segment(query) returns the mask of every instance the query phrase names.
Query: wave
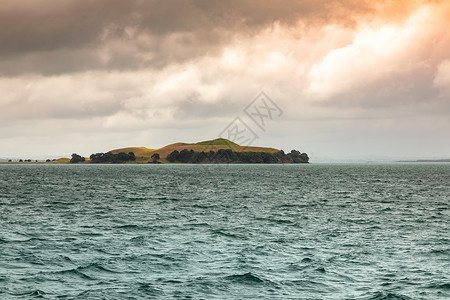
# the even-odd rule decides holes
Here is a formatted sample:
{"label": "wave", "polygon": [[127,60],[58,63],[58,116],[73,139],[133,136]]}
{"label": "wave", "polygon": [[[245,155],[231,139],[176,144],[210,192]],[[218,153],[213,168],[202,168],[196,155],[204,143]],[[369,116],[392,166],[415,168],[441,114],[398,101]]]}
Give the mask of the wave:
{"label": "wave", "polygon": [[107,268],[97,263],[92,263],[85,266],[82,266],[70,269],[53,272],[50,274],[53,274],[74,275],[83,279],[90,280],[95,280],[97,279],[87,274],[88,273],[121,273]]}
{"label": "wave", "polygon": [[137,289],[141,292],[147,296],[160,296],[164,294],[164,293],[162,290],[155,288],[152,284],[148,283],[138,283],[138,285],[139,285]]}
{"label": "wave", "polygon": [[247,284],[259,284],[264,283],[264,280],[255,275],[250,272],[247,272],[249,273],[230,275],[225,277],[225,279],[238,283]]}
{"label": "wave", "polygon": [[138,225],[132,224],[128,224],[124,225],[118,226],[115,228],[124,229],[134,229],[139,227]]}
{"label": "wave", "polygon": [[229,233],[223,230],[219,229],[216,229],[212,230],[212,232],[214,235],[219,235],[227,237],[235,238],[239,238],[240,236],[237,235],[232,233]]}
{"label": "wave", "polygon": [[428,288],[433,289],[437,289],[450,290],[450,283],[438,283],[436,284],[432,284],[428,286]]}
{"label": "wave", "polygon": [[326,273],[326,271],[324,267],[319,267],[314,270],[320,273]]}
{"label": "wave", "polygon": [[327,291],[332,292],[333,291],[331,286],[322,281],[317,281],[305,279],[298,279],[296,280],[285,281],[284,280],[283,285],[290,286],[295,286],[295,287],[305,291],[317,291],[315,290]]}
{"label": "wave", "polygon": [[44,238],[40,238],[32,237],[33,238],[17,239],[13,239],[9,240],[0,238],[0,244],[5,243],[23,243],[37,241],[46,241],[48,240]]}
{"label": "wave", "polygon": [[207,209],[214,209],[214,205],[207,205],[199,204],[195,204],[191,206],[194,208]]}
{"label": "wave", "polygon": [[369,296],[371,297],[366,299],[368,300],[413,300],[410,297],[393,293],[376,292],[373,296]]}
{"label": "wave", "polygon": [[135,236],[129,239],[129,241],[137,243],[143,243],[145,241],[146,237],[141,235],[137,236]]}
{"label": "wave", "polygon": [[73,263],[73,260],[68,256],[64,255],[60,255],[60,258],[64,261],[68,262]]}
{"label": "wave", "polygon": [[128,201],[141,201],[148,200],[148,198],[144,197],[129,197],[125,199]]}
{"label": "wave", "polygon": [[79,232],[79,235],[87,236],[91,236],[95,237],[99,236],[103,236],[105,234],[98,232]]}
{"label": "wave", "polygon": [[429,252],[432,254],[448,254],[450,253],[450,249],[434,249]]}
{"label": "wave", "polygon": [[199,222],[197,223],[190,223],[189,226],[194,227],[208,227],[211,225],[206,222]]}
{"label": "wave", "polygon": [[100,264],[96,263],[90,263],[90,264],[76,268],[76,270],[83,271],[89,270],[90,271],[97,271],[109,273],[120,273],[120,272],[109,269],[105,267]]}
{"label": "wave", "polygon": [[24,292],[14,293],[9,293],[10,295],[15,296],[29,296],[35,298],[42,298],[47,294],[44,291],[37,289],[36,290]]}
{"label": "wave", "polygon": [[297,225],[296,223],[291,220],[287,219],[283,219],[277,218],[279,219],[271,219],[270,221],[275,223],[278,224],[286,224]]}
{"label": "wave", "polygon": [[65,275],[73,275],[80,278],[88,280],[94,280],[96,279],[78,270],[78,268],[74,268],[74,269],[63,270],[61,271],[53,272],[53,274],[60,275],[58,274]]}
{"label": "wave", "polygon": [[291,208],[300,207],[304,207],[304,205],[303,204],[293,203],[285,203],[280,205],[279,204],[278,208]]}

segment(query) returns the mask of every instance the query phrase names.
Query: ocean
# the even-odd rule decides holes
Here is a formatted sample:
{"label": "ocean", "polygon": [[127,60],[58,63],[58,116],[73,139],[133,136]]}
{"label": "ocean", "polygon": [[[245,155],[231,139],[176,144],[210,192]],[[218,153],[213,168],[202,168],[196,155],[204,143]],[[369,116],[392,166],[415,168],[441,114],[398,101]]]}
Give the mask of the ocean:
{"label": "ocean", "polygon": [[412,163],[366,164],[217,165],[94,165],[0,164],[0,299],[329,299],[450,299],[450,163]]}

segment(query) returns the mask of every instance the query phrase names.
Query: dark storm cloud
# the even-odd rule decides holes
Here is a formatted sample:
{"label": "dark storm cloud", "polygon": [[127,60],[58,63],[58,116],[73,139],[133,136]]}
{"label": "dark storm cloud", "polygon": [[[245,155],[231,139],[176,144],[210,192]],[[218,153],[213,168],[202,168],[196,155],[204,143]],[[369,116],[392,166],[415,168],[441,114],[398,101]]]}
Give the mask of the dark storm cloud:
{"label": "dark storm cloud", "polygon": [[49,75],[90,70],[127,70],[163,67],[171,63],[177,63],[203,56],[217,54],[222,46],[237,36],[251,36],[260,30],[277,22],[286,25],[295,25],[300,18],[305,22],[320,23],[325,22],[352,23],[354,18],[361,12],[367,12],[369,8],[361,1],[347,1],[344,5],[341,1],[293,0],[282,1],[268,0],[261,1],[241,0],[220,1],[216,0],[188,0],[184,1],[166,0],[162,1],[76,0],[57,1],[49,0],[15,1],[2,1],[0,8],[0,74],[7,76],[17,76],[24,73],[37,73]]}
{"label": "dark storm cloud", "polygon": [[66,1],[34,0],[30,1],[3,1],[0,11],[0,54],[5,55],[18,55],[29,52],[52,51],[63,48],[80,47],[97,39],[104,27],[113,21],[120,26],[124,18],[130,11],[126,5],[120,5],[120,1],[88,1],[84,0]]}

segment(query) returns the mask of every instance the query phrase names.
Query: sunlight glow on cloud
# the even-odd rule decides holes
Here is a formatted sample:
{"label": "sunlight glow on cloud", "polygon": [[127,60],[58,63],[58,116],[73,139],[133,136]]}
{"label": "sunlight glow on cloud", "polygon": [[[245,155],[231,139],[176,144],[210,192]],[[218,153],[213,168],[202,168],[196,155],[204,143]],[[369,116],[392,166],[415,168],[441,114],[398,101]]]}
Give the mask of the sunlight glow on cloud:
{"label": "sunlight glow on cloud", "polygon": [[242,60],[237,50],[226,49],[223,54],[222,57],[222,61],[225,68],[235,68],[241,65],[242,64]]}
{"label": "sunlight glow on cloud", "polygon": [[355,33],[353,43],[342,48],[333,49],[324,57],[320,63],[314,65],[309,74],[311,81],[309,92],[322,98],[329,98],[336,94],[347,92],[359,87],[370,84],[382,78],[388,77],[393,74],[408,71],[411,67],[410,55],[414,50],[415,44],[422,42],[421,38],[427,23],[433,17],[433,11],[428,7],[421,7],[402,25],[386,25],[379,27],[372,24],[363,24]]}

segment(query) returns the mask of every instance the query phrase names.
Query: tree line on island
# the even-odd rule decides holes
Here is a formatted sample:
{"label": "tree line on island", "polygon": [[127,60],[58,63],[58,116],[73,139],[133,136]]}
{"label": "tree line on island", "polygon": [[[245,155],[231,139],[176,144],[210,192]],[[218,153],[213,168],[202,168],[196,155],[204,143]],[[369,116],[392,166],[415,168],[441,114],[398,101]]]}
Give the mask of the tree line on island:
{"label": "tree line on island", "polygon": [[[293,150],[287,154],[282,150],[273,153],[269,152],[254,152],[250,151],[244,152],[237,152],[230,149],[219,149],[218,151],[196,152],[193,150],[184,149],[180,151],[175,150],[166,157],[166,160],[171,163],[184,163],[199,164],[204,163],[208,164],[233,163],[263,164],[280,163],[308,163],[309,159],[308,155],[297,150]],[[132,152],[122,152],[115,154],[111,152],[105,153],[96,153],[91,155],[88,163],[124,163],[136,161],[136,155]],[[74,153],[69,163],[81,163],[86,162],[86,158]],[[154,153],[148,163],[152,163],[159,164],[160,156],[158,153]]]}
{"label": "tree line on island", "polygon": [[[108,153],[96,153],[91,155],[90,158],[90,163],[124,163],[137,160],[136,159],[135,155],[132,151],[128,153],[122,152],[115,154],[111,152],[106,152]],[[85,157],[83,157],[75,153],[74,153],[71,158],[70,163],[79,163],[84,162],[86,161]]]}
{"label": "tree line on island", "polygon": [[183,149],[182,151],[175,150],[168,155],[166,159],[170,162],[175,163],[243,163],[262,163],[266,164],[271,163],[309,163],[309,156],[305,153],[300,153],[300,151],[294,150],[287,154],[282,150],[275,153],[265,152],[236,152],[229,149],[220,149],[216,152],[211,150],[207,152],[196,152],[192,150]]}
{"label": "tree line on island", "polygon": [[[56,159],[37,160],[27,159],[8,159],[7,162],[10,163],[41,163],[45,162],[47,163],[56,161]],[[1,159],[0,161],[1,163]],[[6,163],[6,160],[5,161]]]}
{"label": "tree line on island", "polygon": [[100,153],[92,154],[90,157],[90,162],[93,163],[123,163],[136,160],[135,154],[132,152],[127,153],[123,152],[118,152],[120,153],[115,154],[111,152],[106,152],[108,153]]}

